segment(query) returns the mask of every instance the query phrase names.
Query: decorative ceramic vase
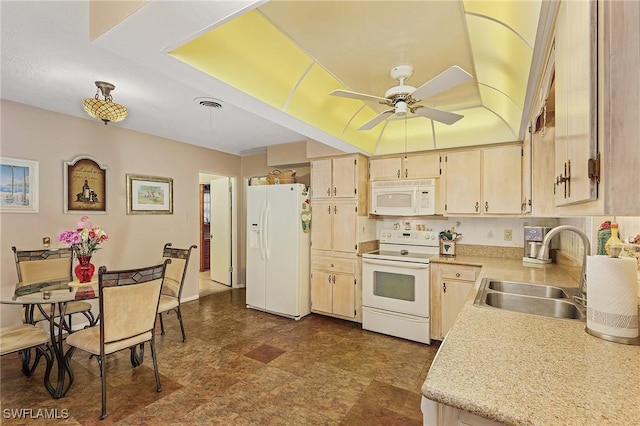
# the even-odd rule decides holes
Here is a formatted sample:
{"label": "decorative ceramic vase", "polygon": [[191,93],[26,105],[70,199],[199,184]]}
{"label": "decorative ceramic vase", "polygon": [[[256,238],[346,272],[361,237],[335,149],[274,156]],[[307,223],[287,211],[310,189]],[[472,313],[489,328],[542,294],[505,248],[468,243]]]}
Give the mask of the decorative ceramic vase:
{"label": "decorative ceramic vase", "polygon": [[89,255],[78,255],[79,264],[75,267],[74,272],[80,283],[86,283],[90,282],[93,276],[95,270],[95,266],[91,263],[90,264],[91,256]]}

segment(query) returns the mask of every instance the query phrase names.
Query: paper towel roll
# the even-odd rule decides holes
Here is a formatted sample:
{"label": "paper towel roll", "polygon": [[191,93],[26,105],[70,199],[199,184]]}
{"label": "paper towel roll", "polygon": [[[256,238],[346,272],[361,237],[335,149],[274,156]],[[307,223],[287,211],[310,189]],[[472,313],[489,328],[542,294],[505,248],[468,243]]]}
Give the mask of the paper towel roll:
{"label": "paper towel roll", "polygon": [[605,256],[587,256],[587,328],[611,336],[629,338],[639,338],[638,311],[638,295],[636,279],[637,261],[631,258],[613,258]]}

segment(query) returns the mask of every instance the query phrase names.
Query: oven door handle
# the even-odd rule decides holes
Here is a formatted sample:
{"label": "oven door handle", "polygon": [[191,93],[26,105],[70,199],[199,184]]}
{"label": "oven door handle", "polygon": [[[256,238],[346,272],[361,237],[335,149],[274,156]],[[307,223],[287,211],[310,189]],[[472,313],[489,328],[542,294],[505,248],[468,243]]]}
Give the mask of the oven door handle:
{"label": "oven door handle", "polygon": [[416,263],[400,261],[401,265],[399,262],[395,261],[378,260],[367,258],[363,258],[363,263],[377,265],[398,267],[414,269],[429,269],[429,263]]}

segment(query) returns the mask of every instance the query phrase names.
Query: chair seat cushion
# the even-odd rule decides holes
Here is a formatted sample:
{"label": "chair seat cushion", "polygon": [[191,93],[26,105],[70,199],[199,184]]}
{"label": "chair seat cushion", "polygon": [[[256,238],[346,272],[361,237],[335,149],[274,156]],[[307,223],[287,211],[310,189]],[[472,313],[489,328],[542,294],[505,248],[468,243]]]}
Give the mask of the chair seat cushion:
{"label": "chair seat cushion", "polygon": [[[92,306],[89,302],[79,301],[68,302],[65,315],[69,315],[83,312],[91,310]],[[46,319],[36,306],[33,313],[34,322],[38,322]],[[47,314],[49,313],[50,305],[43,305],[43,308]],[[59,317],[59,312],[60,311],[56,310],[56,317]]]}
{"label": "chair seat cushion", "polygon": [[49,333],[34,325],[28,324],[19,324],[0,329],[0,355],[3,355],[29,348],[43,344],[46,344],[50,339]]}
{"label": "chair seat cushion", "polygon": [[158,307],[158,313],[162,313],[178,307],[179,303],[177,298],[165,295],[161,295]]}
{"label": "chair seat cushion", "polygon": [[[93,326],[73,333],[67,337],[66,342],[69,345],[93,354],[96,355],[100,355],[100,326]],[[118,341],[109,343],[105,343],[105,354],[109,354],[135,345],[143,342],[150,341],[152,337],[151,331],[148,331],[139,335]]]}

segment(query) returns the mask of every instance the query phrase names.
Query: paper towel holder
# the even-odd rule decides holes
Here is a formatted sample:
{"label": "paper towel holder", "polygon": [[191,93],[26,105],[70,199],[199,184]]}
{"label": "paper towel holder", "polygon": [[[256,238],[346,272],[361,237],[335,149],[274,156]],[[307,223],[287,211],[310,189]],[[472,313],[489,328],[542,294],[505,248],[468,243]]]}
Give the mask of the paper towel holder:
{"label": "paper towel holder", "polygon": [[585,326],[585,331],[592,336],[597,337],[603,340],[622,344],[640,346],[640,337],[633,338],[619,337],[606,334],[593,330]]}

